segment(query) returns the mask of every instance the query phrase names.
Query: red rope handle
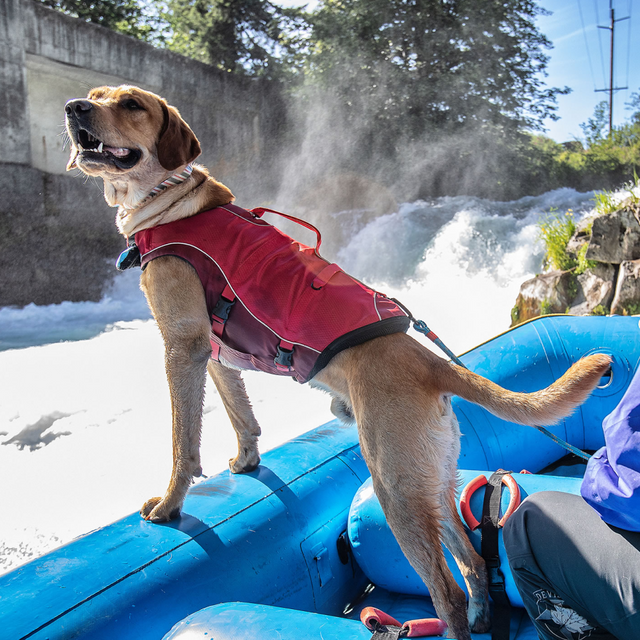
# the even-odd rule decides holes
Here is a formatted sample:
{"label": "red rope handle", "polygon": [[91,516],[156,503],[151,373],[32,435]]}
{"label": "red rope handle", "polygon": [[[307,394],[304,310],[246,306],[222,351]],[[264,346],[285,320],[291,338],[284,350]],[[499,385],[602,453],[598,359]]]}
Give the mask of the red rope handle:
{"label": "red rope handle", "polygon": [[361,622],[371,631],[376,631],[380,626],[389,627],[394,627],[398,629],[406,629],[407,633],[403,637],[409,638],[442,635],[447,628],[447,624],[443,621],[437,618],[427,618],[408,621],[402,624],[388,614],[374,607],[367,607],[362,610],[360,616]]}
{"label": "red rope handle", "polygon": [[[483,475],[479,475],[468,483],[462,492],[460,499],[460,508],[464,521],[472,532],[481,525],[472,513],[470,505],[471,496],[475,493],[476,490],[488,483],[487,478]],[[501,528],[519,505],[521,500],[520,487],[510,473],[502,477],[502,483],[510,490],[510,499],[508,507],[498,524]]]}
{"label": "red rope handle", "polygon": [[317,235],[316,252],[318,252],[322,242],[321,233],[314,225],[294,216],[280,212],[279,211],[264,207],[258,207],[251,210],[251,212],[258,217],[260,217],[266,212],[273,213],[298,224],[314,232]]}

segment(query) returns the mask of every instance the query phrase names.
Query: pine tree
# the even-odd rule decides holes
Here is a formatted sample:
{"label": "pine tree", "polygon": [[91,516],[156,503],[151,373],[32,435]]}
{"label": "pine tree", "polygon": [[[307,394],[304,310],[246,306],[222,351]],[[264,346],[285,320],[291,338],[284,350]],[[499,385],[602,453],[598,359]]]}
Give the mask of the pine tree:
{"label": "pine tree", "polygon": [[529,0],[338,0],[325,0],[313,16],[308,73],[319,82],[341,93],[346,101],[352,101],[354,117],[365,115],[414,137],[432,129],[455,129],[465,125],[480,126],[488,123],[505,128],[539,128],[543,120],[554,115],[556,95],[568,90],[544,88],[542,79],[549,57],[543,52],[552,45],[538,30],[533,19],[544,10]]}
{"label": "pine tree", "polygon": [[277,74],[286,40],[282,23],[299,15],[295,10],[285,10],[266,0],[167,0],[168,12],[163,14],[173,32],[167,43],[170,49],[214,66],[226,71],[243,75],[272,77]]}
{"label": "pine tree", "polygon": [[143,40],[151,39],[154,29],[137,0],[40,0],[47,6],[67,14]]}

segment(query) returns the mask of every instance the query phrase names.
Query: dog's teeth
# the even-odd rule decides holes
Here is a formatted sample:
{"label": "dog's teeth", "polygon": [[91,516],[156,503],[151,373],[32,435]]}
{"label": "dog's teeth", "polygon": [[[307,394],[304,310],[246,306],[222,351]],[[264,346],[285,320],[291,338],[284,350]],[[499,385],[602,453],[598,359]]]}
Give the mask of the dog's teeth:
{"label": "dog's teeth", "polygon": [[102,153],[103,147],[103,142],[100,142],[100,143],[97,150],[99,152],[97,153]]}

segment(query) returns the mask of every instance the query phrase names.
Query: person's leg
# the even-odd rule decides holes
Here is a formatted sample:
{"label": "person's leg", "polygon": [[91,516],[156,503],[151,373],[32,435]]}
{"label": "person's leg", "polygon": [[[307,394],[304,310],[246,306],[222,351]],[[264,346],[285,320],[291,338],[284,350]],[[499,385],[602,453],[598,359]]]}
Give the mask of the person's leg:
{"label": "person's leg", "polygon": [[580,496],[556,492],[539,492],[528,497],[505,525],[504,541],[512,573],[528,613],[533,620],[540,638],[544,640],[568,640],[599,639],[638,640],[640,636],[640,534],[609,527]]}

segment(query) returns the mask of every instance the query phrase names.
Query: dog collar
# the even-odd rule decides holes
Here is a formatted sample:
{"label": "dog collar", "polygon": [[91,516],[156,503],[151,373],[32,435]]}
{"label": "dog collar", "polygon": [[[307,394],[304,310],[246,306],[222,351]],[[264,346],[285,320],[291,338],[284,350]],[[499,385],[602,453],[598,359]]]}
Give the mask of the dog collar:
{"label": "dog collar", "polygon": [[152,189],[146,199],[153,197],[170,187],[182,183],[192,174],[193,168],[192,164],[190,164],[180,173],[174,174]]}
{"label": "dog collar", "polygon": [[[140,266],[140,252],[135,242],[135,234],[128,239],[128,246],[120,255],[116,263],[116,268],[121,271],[134,267]],[[193,171],[193,167],[190,163],[181,173],[175,173],[154,188],[148,195],[138,206],[139,207],[168,188],[180,184],[190,177]]]}
{"label": "dog collar", "polygon": [[125,213],[139,209],[142,206],[148,203],[148,201],[170,187],[180,184],[189,178],[193,171],[193,165],[189,164],[181,173],[174,173],[160,184],[153,188],[149,194],[133,208],[129,209],[122,207],[122,209]]}

